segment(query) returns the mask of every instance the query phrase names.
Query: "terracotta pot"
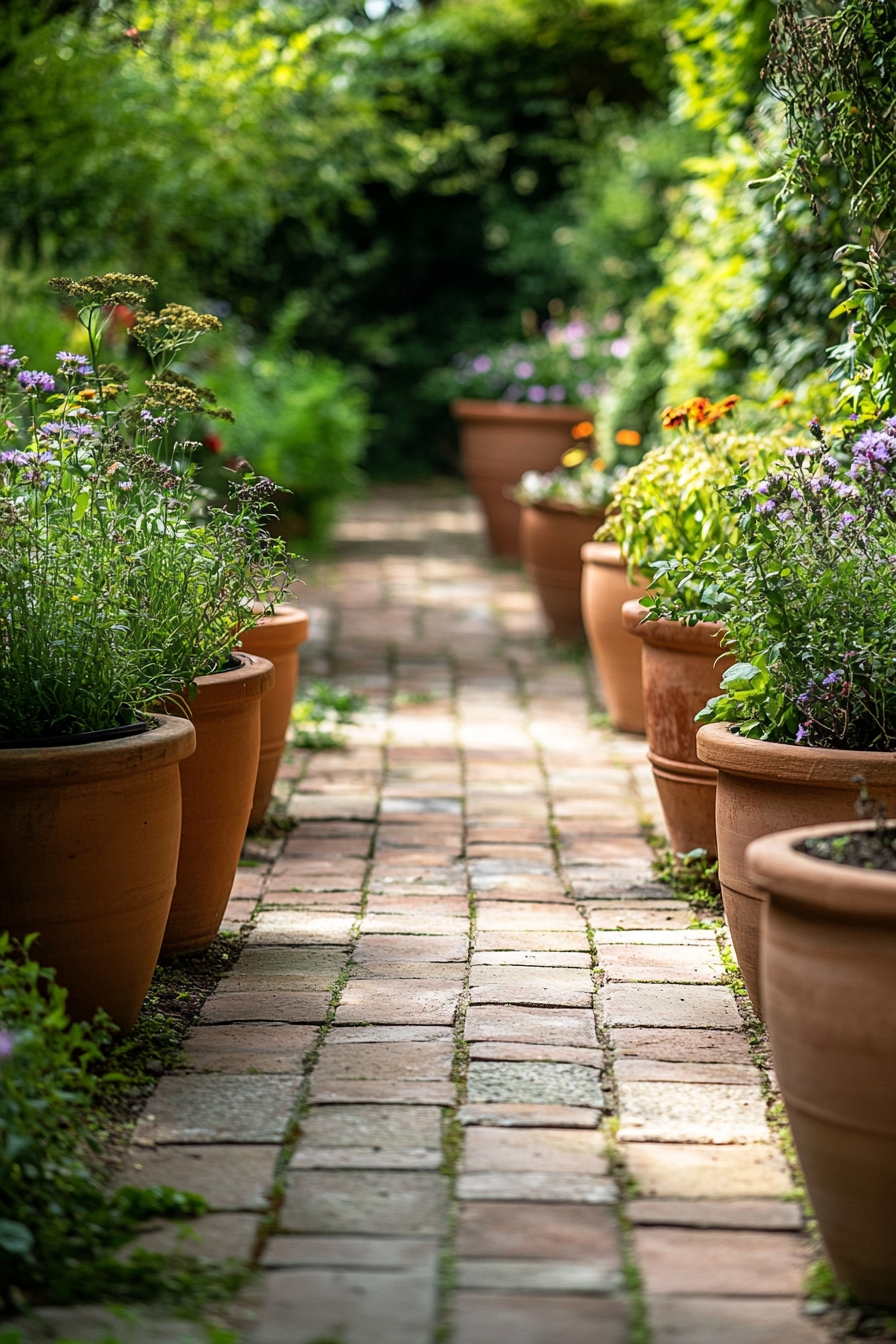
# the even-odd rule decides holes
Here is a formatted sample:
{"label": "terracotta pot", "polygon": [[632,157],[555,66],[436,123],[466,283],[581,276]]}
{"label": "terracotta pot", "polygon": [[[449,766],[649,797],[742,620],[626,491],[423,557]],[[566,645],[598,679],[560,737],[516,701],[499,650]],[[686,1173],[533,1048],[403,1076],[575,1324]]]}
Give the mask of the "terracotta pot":
{"label": "terracotta pot", "polygon": [[724,626],[719,623],[700,622],[690,628],[671,620],[643,621],[645,610],[637,600],[625,602],[622,611],[623,627],[642,641],[641,670],[648,753],[663,811],[672,852],[682,855],[700,847],[713,857],[717,852],[715,818],[716,769],[699,762],[696,749],[697,727],[694,717],[720,689],[721,675],[736,660],[719,652]]}
{"label": "terracotta pot", "polygon": [[885,803],[890,814],[896,811],[896,754],[812,748],[747,739],[729,731],[727,723],[701,726],[697,738],[698,758],[718,770],[716,813],[720,881],[728,925],[746,987],[757,1013],[762,1013],[760,985],[760,926],[764,895],[749,879],[745,859],[746,846],[754,839],[796,827],[831,822],[855,822],[856,774],[864,775],[871,795]]}
{"label": "terracotta pot", "polygon": [[590,542],[582,546],[581,557],[583,564],[581,598],[583,618],[590,648],[598,674],[611,723],[618,730],[644,734],[645,727],[641,682],[641,642],[622,626],[622,607],[626,601],[640,598],[647,590],[647,581],[630,583],[620,548],[613,543]]}
{"label": "terracotta pot", "polygon": [[864,1302],[896,1307],[896,998],[893,992],[893,969],[896,964],[896,875],[813,858],[795,849],[806,837],[872,829],[873,823],[857,824],[854,817],[845,823],[792,830],[753,842],[746,852],[749,880],[767,897],[762,936],[762,996],[776,1070],[815,1215],[837,1276]]}
{"label": "terracotta pot", "polygon": [[262,617],[255,627],[240,634],[239,644],[242,651],[267,659],[273,665],[275,677],[273,687],[261,698],[261,748],[249,824],[250,828],[261,825],[266,813],[283,751],[299,673],[299,645],[308,638],[308,614],[299,608],[284,604],[276,607],[274,615]]}
{"label": "terracotta pot", "polygon": [[582,567],[581,550],[604,520],[604,510],[586,514],[569,505],[547,503],[523,506],[520,511],[520,546],[525,569],[536,588],[553,636],[559,641],[584,640],[581,604]]}
{"label": "terracotta pot", "polygon": [[261,728],[261,698],[273,685],[274,669],[268,660],[238,651],[233,657],[239,665],[234,670],[197,678],[198,694],[188,706],[196,733],[196,751],[181,767],[183,819],[176,883],[162,948],[162,956],[205,950],[216,937],[230,895],[251,810],[259,759]]}
{"label": "terracotta pot", "polygon": [[532,405],[469,399],[452,401],[451,412],[460,425],[461,457],[464,474],[471,488],[479,497],[485,512],[491,548],[498,557],[518,560],[521,554],[519,536],[520,508],[506,493],[529,470],[547,472],[557,467],[563,452],[571,446],[570,429],[577,423],[591,418],[589,412],[582,407]]}
{"label": "terracotta pot", "polygon": [[42,964],[56,968],[58,981],[69,991],[68,1007],[74,1021],[89,1020],[102,1007],[122,1031],[129,1031],[138,1016],[157,962],[174,889],[181,829],[180,762],[194,750],[196,738],[191,723],[159,715],[154,726],[144,734],[80,745],[0,749],[0,926],[18,940],[35,931],[40,934],[32,953]]}

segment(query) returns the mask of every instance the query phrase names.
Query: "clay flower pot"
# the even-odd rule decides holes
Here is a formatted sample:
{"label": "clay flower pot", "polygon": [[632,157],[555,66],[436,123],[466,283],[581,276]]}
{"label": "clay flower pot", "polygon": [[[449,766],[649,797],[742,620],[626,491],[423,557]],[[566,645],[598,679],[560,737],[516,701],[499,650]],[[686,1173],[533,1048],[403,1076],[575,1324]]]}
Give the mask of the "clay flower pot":
{"label": "clay flower pot", "polygon": [[701,622],[689,628],[671,620],[644,621],[645,609],[636,599],[624,603],[622,614],[623,627],[642,641],[641,672],[648,752],[673,852],[680,855],[701,847],[711,856],[717,855],[715,816],[716,769],[698,761],[696,743],[698,726],[693,719],[711,697],[719,693],[722,673],[736,660],[719,652],[724,626],[718,623]]}
{"label": "clay flower pot", "polygon": [[702,725],[697,734],[698,759],[718,770],[716,812],[720,882],[728,925],[746,987],[757,1013],[762,1013],[760,982],[760,924],[765,895],[749,878],[745,857],[746,845],[762,836],[803,826],[833,822],[854,823],[857,785],[852,781],[857,774],[865,777],[870,794],[885,803],[889,814],[896,812],[896,754],[813,748],[748,739],[730,731],[730,724]]}
{"label": "clay flower pot", "polygon": [[156,966],[174,891],[181,827],[180,763],[194,751],[196,737],[190,722],[159,715],[150,729],[137,735],[63,746],[0,749],[0,926],[19,941],[32,932],[40,933],[31,955],[57,971],[58,982],[69,991],[68,1007],[74,1021],[89,1020],[102,1007],[122,1031],[128,1031],[136,1020]]}
{"label": "clay flower pot", "polygon": [[581,407],[545,406],[471,399],[462,399],[451,402],[451,413],[460,425],[461,457],[463,472],[471,489],[477,494],[485,512],[491,549],[500,558],[519,560],[521,554],[519,536],[520,507],[505,494],[528,471],[548,472],[557,466],[563,453],[570,445],[570,429],[577,423],[590,418],[589,412]]}
{"label": "clay flower pot", "polygon": [[235,669],[197,678],[198,695],[188,706],[196,735],[196,751],[181,767],[183,817],[177,879],[162,948],[164,957],[204,950],[214,941],[230,895],[250,814],[258,769],[261,733],[261,697],[273,686],[274,670],[270,661],[239,651],[233,655]]}
{"label": "clay flower pot", "polygon": [[261,825],[266,813],[285,743],[299,672],[299,645],[308,639],[308,616],[304,610],[285,604],[276,606],[274,615],[262,617],[255,627],[239,635],[240,650],[268,660],[273,665],[275,677],[273,687],[261,698],[261,748],[249,824],[250,828]]}
{"label": "clay flower pot", "polygon": [[560,501],[521,506],[520,547],[526,572],[536,588],[554,638],[564,641],[581,641],[584,637],[581,604],[582,569],[581,550],[604,520],[603,510],[586,513]]}
{"label": "clay flower pot", "polygon": [[583,564],[581,598],[582,612],[589,645],[597,670],[611,723],[618,730],[644,734],[645,727],[641,682],[641,642],[625,629],[622,622],[622,606],[627,601],[640,598],[647,590],[647,581],[630,583],[625,562],[616,543],[590,542],[582,546],[581,557]]}
{"label": "clay flower pot", "polygon": [[816,858],[796,851],[805,838],[871,829],[874,823],[857,823],[854,816],[844,824],[790,830],[752,842],[746,853],[748,878],[766,899],[762,944],[762,997],[776,1071],[811,1200],[833,1266],[840,1280],[866,1303],[896,1307],[896,996],[893,992],[893,969],[896,964],[896,875]]}

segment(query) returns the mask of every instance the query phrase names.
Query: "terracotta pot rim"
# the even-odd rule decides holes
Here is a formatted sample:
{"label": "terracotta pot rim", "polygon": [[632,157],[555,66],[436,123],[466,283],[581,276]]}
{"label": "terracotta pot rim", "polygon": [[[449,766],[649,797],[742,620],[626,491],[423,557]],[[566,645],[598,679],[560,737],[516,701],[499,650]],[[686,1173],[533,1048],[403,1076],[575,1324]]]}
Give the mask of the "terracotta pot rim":
{"label": "terracotta pot rim", "polygon": [[539,421],[551,423],[567,423],[571,425],[586,419],[590,421],[592,417],[590,412],[582,406],[558,405],[547,406],[485,399],[461,398],[450,401],[449,408],[454,419],[461,421]]}
{"label": "terracotta pot rim", "polygon": [[237,705],[262,696],[273,686],[275,671],[272,663],[261,656],[234,650],[231,656],[241,665],[229,671],[216,673],[196,678],[197,696],[193,702],[185,698],[186,711],[179,702],[167,701],[166,708],[169,713],[193,719],[209,714],[215,715],[223,708],[230,704]]}
{"label": "terracotta pot rim", "polygon": [[[297,647],[309,638],[309,620],[308,613],[300,608],[284,604],[276,607],[273,615],[261,617],[253,627],[240,633],[238,637],[240,641],[251,640],[256,631],[267,646],[279,650],[286,650]],[[242,646],[238,652],[244,652]]]}
{"label": "terracotta pot rim", "polygon": [[663,619],[647,621],[642,620],[646,610],[639,599],[632,599],[624,603],[622,609],[622,622],[625,630],[655,647],[673,648],[691,652],[715,652],[721,657],[732,655],[721,647],[720,641],[726,630],[722,622],[699,622],[693,626],[687,626],[673,620]]}
{"label": "terracotta pot rim", "polygon": [[154,722],[148,732],[102,742],[52,747],[9,748],[0,753],[0,783],[17,783],[23,787],[75,781],[100,780],[127,771],[138,773],[176,763],[195,752],[195,732],[191,723],[183,718],[160,713],[152,715]]}
{"label": "terracotta pot rim", "polygon": [[522,511],[533,509],[543,513],[556,514],[572,514],[584,518],[604,518],[605,510],[602,506],[589,509],[579,507],[564,501],[545,500],[537,502],[531,502],[520,504]]}
{"label": "terracotta pot rim", "polygon": [[617,544],[613,542],[599,542],[591,541],[583,544],[580,554],[583,564],[592,564],[617,569],[625,569],[627,565]]}
{"label": "terracotta pot rim", "polygon": [[718,772],[714,767],[673,758],[664,757],[648,748],[647,753],[647,758],[655,772],[672,777],[684,777],[697,784],[705,784],[716,787]]}
{"label": "terracotta pot rim", "polygon": [[[751,842],[745,852],[749,878],[760,888],[788,901],[851,918],[886,918],[890,921],[896,920],[896,873],[847,865],[801,853],[795,847],[810,837],[834,836],[875,829],[874,821],[849,821],[793,829],[764,836]],[[886,823],[889,829],[896,828],[896,820]]]}
{"label": "terracotta pot rim", "polygon": [[852,783],[855,774],[863,774],[869,786],[896,783],[896,753],[886,752],[851,751],[837,749],[804,747],[745,738],[733,731],[730,723],[702,725],[697,733],[697,754],[700,760],[728,773],[773,782],[786,782],[821,787],[841,788]]}

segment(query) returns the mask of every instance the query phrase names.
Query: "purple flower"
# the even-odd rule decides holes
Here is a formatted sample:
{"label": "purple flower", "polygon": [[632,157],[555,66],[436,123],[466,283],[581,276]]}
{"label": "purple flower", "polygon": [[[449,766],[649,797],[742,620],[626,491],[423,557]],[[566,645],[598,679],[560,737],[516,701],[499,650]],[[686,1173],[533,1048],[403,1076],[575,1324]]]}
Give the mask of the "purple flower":
{"label": "purple flower", "polygon": [[778,516],[781,521],[790,521],[793,516],[791,509],[784,509],[779,512]]}
{"label": "purple flower", "polygon": [[560,403],[564,402],[566,397],[566,388],[562,385],[553,385],[548,388],[547,396],[549,400],[553,402]]}
{"label": "purple flower", "polygon": [[800,707],[804,708],[808,707],[810,700],[809,692],[805,692],[796,697],[796,702]]}
{"label": "purple flower", "polygon": [[90,436],[95,432],[90,424],[68,421],[62,422],[46,422],[38,428],[38,436],[43,439],[56,436],[64,436],[76,441]]}
{"label": "purple flower", "polygon": [[852,514],[848,512],[844,512],[840,517],[840,522],[841,526],[846,526],[850,525],[856,521],[856,515]]}
{"label": "purple flower", "polygon": [[489,356],[483,354],[476,357],[472,362],[472,369],[479,374],[484,374],[489,372],[492,367],[492,361]]}
{"label": "purple flower", "polygon": [[60,366],[58,372],[64,376],[88,376],[92,370],[87,356],[64,351],[59,351],[56,356]]}
{"label": "purple flower", "polygon": [[535,403],[540,403],[546,400],[547,394],[547,389],[541,385],[537,384],[533,384],[528,388],[527,395],[528,400]]}
{"label": "purple flower", "polygon": [[13,346],[9,344],[4,344],[0,346],[0,369],[5,369],[11,372],[17,370],[21,367],[21,360],[15,357],[15,350]]}
{"label": "purple flower", "polygon": [[802,742],[808,735],[807,728],[809,723],[804,723],[799,726],[794,740],[798,743]]}
{"label": "purple flower", "polygon": [[610,344],[610,352],[613,357],[621,360],[627,357],[631,348],[631,341],[626,337],[619,337]]}
{"label": "purple flower", "polygon": [[564,338],[567,343],[580,341],[589,334],[589,329],[586,324],[580,321],[571,321],[566,327],[563,333]]}
{"label": "purple flower", "polygon": [[834,490],[839,497],[844,499],[856,497],[859,492],[856,486],[850,482],[836,481],[833,486]]}
{"label": "purple flower", "polygon": [[6,450],[0,453],[0,464],[18,466],[27,465],[30,460],[29,455],[18,450]]}
{"label": "purple flower", "polygon": [[773,499],[769,499],[758,506],[758,513],[769,514],[775,511],[777,507],[777,502]]}
{"label": "purple flower", "polygon": [[827,687],[839,684],[842,679],[842,673],[835,671],[827,674],[822,681],[822,686]]}
{"label": "purple flower", "polygon": [[16,1037],[12,1032],[5,1030],[0,1030],[0,1062],[9,1059],[13,1053],[16,1041]]}
{"label": "purple flower", "polygon": [[768,495],[769,491],[769,483],[766,481],[762,481],[756,487],[756,493],[763,495]]}
{"label": "purple flower", "polygon": [[533,364],[526,360],[520,360],[514,367],[514,373],[517,378],[523,379],[527,379],[532,377],[535,371]]}
{"label": "purple flower", "polygon": [[576,390],[579,397],[583,399],[589,399],[596,395],[596,389],[593,383],[589,381],[583,381],[578,384]]}
{"label": "purple flower", "polygon": [[55,391],[55,379],[47,372],[22,370],[17,376],[17,380],[21,387],[28,392],[38,392],[49,393]]}

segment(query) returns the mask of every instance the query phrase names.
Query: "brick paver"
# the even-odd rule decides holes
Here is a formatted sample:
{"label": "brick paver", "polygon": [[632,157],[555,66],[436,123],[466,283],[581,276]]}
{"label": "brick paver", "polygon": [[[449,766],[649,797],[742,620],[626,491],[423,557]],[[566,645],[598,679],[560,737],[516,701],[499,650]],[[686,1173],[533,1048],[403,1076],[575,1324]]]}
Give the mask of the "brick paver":
{"label": "brick paver", "polygon": [[[162,1080],[139,1125],[125,1167],[204,1190],[211,1203],[206,1244],[238,1244],[251,1218],[261,1279],[247,1291],[238,1325],[249,1344],[432,1344],[434,1338],[459,1344],[621,1344],[648,1319],[655,1342],[808,1344],[820,1335],[798,1304],[807,1251],[788,1169],[767,1123],[765,1101],[711,927],[691,928],[692,913],[653,880],[641,822],[657,812],[642,741],[589,725],[596,704],[583,662],[550,654],[534,599],[521,576],[484,559],[478,511],[464,495],[391,490],[351,508],[339,529],[335,560],[311,566],[297,594],[312,616],[302,668],[363,691],[369,704],[345,751],[287,753],[275,805],[297,824],[286,838],[252,841],[227,914],[232,928],[254,915],[246,950],[205,1007],[180,1072]],[[629,1196],[630,1222],[618,1219],[621,1189]]]}

